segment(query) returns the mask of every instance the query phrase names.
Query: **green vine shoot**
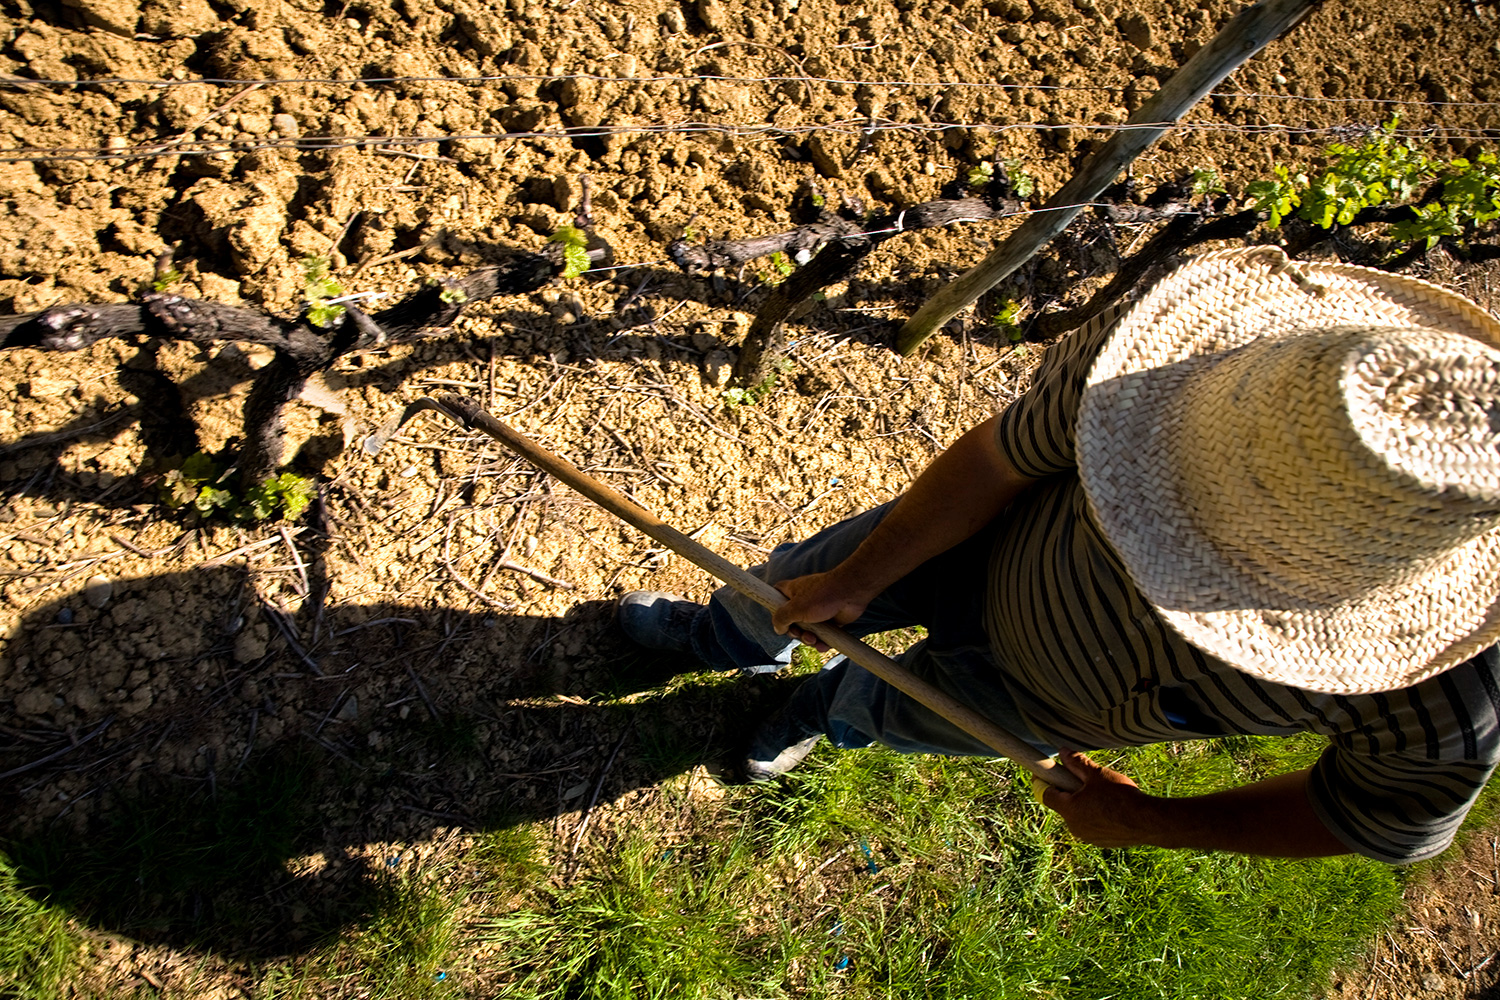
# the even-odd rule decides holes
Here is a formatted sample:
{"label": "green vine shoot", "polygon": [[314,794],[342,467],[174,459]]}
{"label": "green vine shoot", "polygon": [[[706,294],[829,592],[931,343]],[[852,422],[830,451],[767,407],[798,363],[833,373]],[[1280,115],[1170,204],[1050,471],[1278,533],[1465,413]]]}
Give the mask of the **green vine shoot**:
{"label": "green vine shoot", "polygon": [[1018,343],[1024,339],[1024,333],[1019,321],[1023,307],[1015,299],[1007,298],[1002,304],[1000,308],[991,318],[990,325],[1012,344]]}
{"label": "green vine shoot", "polygon": [[1193,170],[1190,177],[1191,190],[1195,198],[1202,199],[1213,195],[1226,193],[1225,185],[1216,170],[1206,167],[1198,167]]}
{"label": "green vine shoot", "polygon": [[756,405],[769,396],[774,390],[783,375],[787,374],[795,368],[795,364],[791,359],[783,357],[776,361],[770,373],[758,383],[747,388],[736,387],[725,390],[721,396],[727,407],[731,410],[743,405]]}
{"label": "green vine shoot", "polygon": [[990,184],[995,178],[996,166],[1003,170],[1011,194],[1016,198],[1025,199],[1031,197],[1035,192],[1035,178],[1023,169],[1023,163],[1018,159],[1006,158],[993,161],[987,160],[970,169],[965,179],[968,187],[972,189],[981,189]]}
{"label": "green vine shoot", "polygon": [[165,293],[184,278],[184,272],[175,268],[169,268],[157,273],[150,282],[150,287],[153,292],[160,294]]}
{"label": "green vine shoot", "polygon": [[345,307],[331,300],[343,294],[343,287],[328,274],[328,263],[325,258],[309,257],[303,260],[305,280],[304,293],[307,303],[306,315],[309,323],[320,328],[329,328],[337,324],[345,311]]}
{"label": "green vine shoot", "polygon": [[225,468],[214,457],[198,451],[186,459],[179,468],[167,471],[162,480],[163,501],[173,509],[192,508],[205,518],[221,517],[237,523],[256,523],[277,517],[293,521],[305,511],[316,494],[316,487],[310,479],[290,472],[284,472],[244,489],[237,489],[234,466]]}
{"label": "green vine shoot", "polygon": [[[1312,177],[1277,165],[1274,179],[1253,182],[1244,189],[1255,210],[1267,213],[1266,226],[1276,230],[1286,218],[1295,217],[1323,229],[1352,224],[1364,209],[1390,205],[1410,205],[1415,218],[1392,223],[1385,232],[1390,239],[1407,245],[1423,241],[1430,248],[1443,236],[1468,238],[1483,224],[1500,218],[1500,164],[1492,151],[1441,163],[1411,139],[1396,136],[1397,119],[1393,119],[1360,144],[1334,143],[1327,146],[1328,167]],[[1436,197],[1424,196],[1435,184],[1441,184]]]}
{"label": "green vine shoot", "polygon": [[548,241],[560,243],[563,249],[564,265],[561,277],[566,279],[578,277],[590,268],[590,260],[587,250],[588,236],[582,229],[571,225],[564,225],[554,232]]}

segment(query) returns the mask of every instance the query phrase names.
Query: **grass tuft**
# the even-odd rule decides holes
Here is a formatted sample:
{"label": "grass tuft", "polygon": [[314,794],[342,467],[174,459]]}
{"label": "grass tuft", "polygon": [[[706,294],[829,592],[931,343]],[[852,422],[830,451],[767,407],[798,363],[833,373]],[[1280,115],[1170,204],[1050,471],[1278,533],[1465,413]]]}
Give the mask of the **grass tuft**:
{"label": "grass tuft", "polygon": [[[721,825],[684,836],[637,828],[612,846],[588,852],[573,883],[541,885],[509,912],[481,917],[475,930],[498,962],[490,971],[505,985],[501,995],[528,998],[882,996],[925,998],[1013,997],[1238,1000],[1246,996],[1307,997],[1398,912],[1402,884],[1393,869],[1357,858],[1285,861],[1148,849],[1105,851],[1071,842],[1059,818],[1032,802],[1023,776],[1011,764],[903,756],[878,749],[841,753],[824,748],[782,783],[728,790],[714,816]],[[1236,739],[1200,745],[1188,752],[1133,751],[1115,762],[1147,783],[1172,784],[1178,794],[1203,791],[1308,763],[1317,741]],[[510,866],[515,857],[497,848],[491,859],[471,854],[481,866]]]}
{"label": "grass tuft", "polygon": [[536,997],[646,998],[720,996],[725,988],[761,981],[769,929],[754,930],[747,905],[762,877],[745,836],[736,834],[725,841],[668,846],[638,833],[629,835],[597,870],[551,895],[545,906],[523,909],[484,923],[483,937],[504,955],[505,972],[516,978],[512,995]]}
{"label": "grass tuft", "polygon": [[463,863],[479,874],[479,882],[484,889],[498,898],[509,899],[523,895],[536,886],[545,884],[550,872],[541,855],[541,838],[536,826],[518,824],[501,826],[477,834]]}
{"label": "grass tuft", "polygon": [[80,940],[69,931],[66,919],[59,909],[38,901],[28,894],[14,867],[4,855],[0,855],[0,997],[22,1000],[45,1000],[64,995],[63,985],[77,966],[82,946]]}
{"label": "grass tuft", "polygon": [[417,873],[405,873],[385,880],[373,917],[357,932],[341,966],[347,962],[347,975],[357,978],[362,986],[361,995],[377,1000],[388,997],[407,998],[445,997],[455,995],[460,977],[450,968],[460,930],[458,914],[465,895]]}

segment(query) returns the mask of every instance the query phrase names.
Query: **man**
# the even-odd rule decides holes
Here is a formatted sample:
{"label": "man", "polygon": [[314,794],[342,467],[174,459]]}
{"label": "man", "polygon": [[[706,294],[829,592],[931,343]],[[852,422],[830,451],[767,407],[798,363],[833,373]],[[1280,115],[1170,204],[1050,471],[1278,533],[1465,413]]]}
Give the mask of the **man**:
{"label": "man", "polygon": [[[833,620],[858,636],[921,623],[928,637],[901,657],[903,665],[1045,753],[1061,748],[1107,748],[1238,733],[1328,735],[1329,748],[1312,768],[1199,798],[1164,799],[1141,792],[1128,778],[1068,749],[1059,761],[1083,782],[1078,792],[1044,794],[1080,839],[1103,846],[1150,845],[1320,857],[1350,851],[1399,864],[1438,854],[1448,842],[1500,757],[1500,322],[1462,298],[1420,281],[1342,265],[1292,263],[1276,248],[1224,251],[1193,259],[1130,305],[1117,305],[1050,350],[1029,392],[934,460],[899,501],[777,550],[759,571],[789,597],[774,616],[727,589],[702,607],[665,594],[636,593],[621,598],[620,624],[639,643],[692,653],[709,666],[759,670],[788,661],[798,623]],[[841,659],[799,687],[783,711],[760,728],[746,765],[762,781],[793,768],[825,733],[840,748],[877,742],[908,752],[988,754],[971,736]]]}

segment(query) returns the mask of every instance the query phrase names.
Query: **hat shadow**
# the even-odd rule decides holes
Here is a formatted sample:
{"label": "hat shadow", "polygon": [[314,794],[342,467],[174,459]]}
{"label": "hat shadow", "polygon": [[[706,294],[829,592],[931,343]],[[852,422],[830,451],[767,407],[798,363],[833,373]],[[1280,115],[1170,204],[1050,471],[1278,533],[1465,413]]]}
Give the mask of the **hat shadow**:
{"label": "hat shadow", "polygon": [[[289,635],[239,637],[265,623],[236,595],[253,594],[243,570],[221,568],[119,581],[110,607],[94,612],[74,594],[33,609],[7,639],[10,673],[0,676],[0,845],[30,892],[95,930],[250,960],[305,952],[378,911],[403,871],[405,846],[458,832],[519,878],[545,877],[547,861],[525,826],[548,818],[578,830],[588,812],[701,766],[720,776],[758,717],[788,695],[795,679],[700,673],[677,657],[644,653],[613,631],[610,602],[584,602],[558,618],[389,603],[325,607],[315,635],[309,614],[289,619]],[[125,673],[107,651],[115,644],[137,658],[146,643],[164,654]],[[154,609],[149,625],[127,622],[133,601]],[[220,614],[202,621],[202,603],[172,599],[186,594],[203,596]]]}

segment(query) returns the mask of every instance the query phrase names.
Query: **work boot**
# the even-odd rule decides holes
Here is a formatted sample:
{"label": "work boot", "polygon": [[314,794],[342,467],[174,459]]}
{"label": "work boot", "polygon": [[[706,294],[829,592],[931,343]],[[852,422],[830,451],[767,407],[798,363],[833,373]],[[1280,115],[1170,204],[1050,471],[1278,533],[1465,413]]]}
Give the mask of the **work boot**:
{"label": "work boot", "polygon": [[754,735],[742,766],[747,780],[753,783],[766,782],[792,771],[807,757],[823,735],[795,719],[790,705],[777,711],[762,724]]}
{"label": "work boot", "polygon": [[637,644],[651,649],[682,653],[693,653],[692,637],[695,620],[702,607],[679,595],[665,592],[636,591],[625,594],[617,603],[617,620],[622,631]]}

